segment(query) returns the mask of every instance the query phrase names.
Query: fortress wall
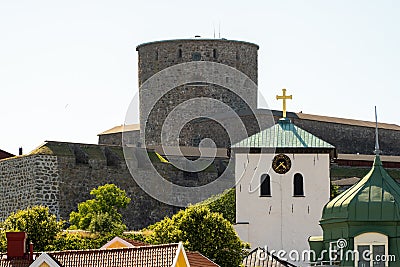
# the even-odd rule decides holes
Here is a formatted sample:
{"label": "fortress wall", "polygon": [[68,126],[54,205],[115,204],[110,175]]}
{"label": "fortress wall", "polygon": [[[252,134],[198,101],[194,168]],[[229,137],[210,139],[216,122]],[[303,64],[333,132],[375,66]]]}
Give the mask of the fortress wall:
{"label": "fortress wall", "polygon": [[35,205],[44,205],[49,207],[51,212],[58,216],[59,215],[58,196],[59,191],[58,168],[57,157],[45,155],[33,155],[29,156],[17,157],[0,161],[0,222],[13,212]]}

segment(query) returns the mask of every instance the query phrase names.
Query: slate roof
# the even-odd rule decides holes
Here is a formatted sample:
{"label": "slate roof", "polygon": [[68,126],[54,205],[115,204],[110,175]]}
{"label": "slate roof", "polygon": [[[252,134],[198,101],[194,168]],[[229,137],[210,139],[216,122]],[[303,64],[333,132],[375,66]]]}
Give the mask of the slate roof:
{"label": "slate roof", "polygon": [[374,164],[370,172],[364,178],[329,202],[324,208],[321,224],[337,222],[367,221],[400,221],[400,186],[386,171],[383,167],[379,154],[375,158]]}
{"label": "slate roof", "polygon": [[317,148],[334,149],[334,146],[328,143],[308,132],[300,128],[295,125],[288,119],[281,119],[273,126],[251,136],[233,145],[232,148]]}

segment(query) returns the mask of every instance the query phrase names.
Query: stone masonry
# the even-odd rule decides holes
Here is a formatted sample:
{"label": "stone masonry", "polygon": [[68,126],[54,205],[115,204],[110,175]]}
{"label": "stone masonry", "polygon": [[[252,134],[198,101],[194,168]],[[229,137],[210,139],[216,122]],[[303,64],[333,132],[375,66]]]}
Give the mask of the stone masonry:
{"label": "stone masonry", "polygon": [[[131,202],[126,209],[122,211],[124,222],[129,228],[137,230],[156,222],[167,216],[171,216],[177,212],[179,208],[162,203],[148,195],[140,188],[132,177],[125,163],[122,147],[118,146],[92,145],[49,141],[29,155],[0,160],[0,221],[2,221],[12,212],[35,205],[44,205],[49,207],[51,212],[61,219],[68,220],[71,211],[76,211],[79,203],[91,198],[90,191],[94,188],[109,183],[113,183],[127,192],[127,195],[131,198]],[[215,163],[206,171],[191,176],[177,169],[170,164],[161,162],[149,151],[153,164],[162,176],[177,184],[187,186],[194,186],[206,184],[218,177],[220,164]],[[151,174],[144,165],[138,169],[141,175],[147,176]]]}
{"label": "stone masonry", "polygon": [[31,155],[0,160],[0,220],[5,219],[10,213],[29,206],[38,205],[47,205],[52,213],[59,217],[59,191],[60,187],[58,162],[56,156],[46,155]]}

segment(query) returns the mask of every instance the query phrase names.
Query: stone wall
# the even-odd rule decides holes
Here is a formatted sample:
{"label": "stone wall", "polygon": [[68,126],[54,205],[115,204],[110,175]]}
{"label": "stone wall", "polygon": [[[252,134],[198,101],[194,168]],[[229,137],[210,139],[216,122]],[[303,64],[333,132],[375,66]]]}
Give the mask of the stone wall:
{"label": "stone wall", "polygon": [[[188,40],[172,40],[147,43],[138,46],[137,49],[139,57],[139,87],[152,76],[160,71],[177,64],[195,61],[208,61],[223,64],[232,67],[248,76],[257,85],[257,58],[258,46],[252,43],[237,41],[218,39],[190,39]],[[168,130],[162,133],[162,127],[167,116],[170,112],[180,104],[187,100],[197,98],[212,98],[224,103],[235,111],[244,110],[257,107],[257,88],[246,88],[246,86],[241,86],[242,96],[240,97],[228,89],[214,84],[196,83],[176,87],[167,93],[163,93],[164,88],[152,88],[148,91],[141,89],[139,91],[141,139],[146,136],[145,145],[158,145],[161,143],[160,136],[164,135],[170,137],[172,142],[177,140],[179,136],[173,137],[169,136]],[[185,144],[190,143],[197,130],[195,125],[191,125],[187,127],[193,131],[185,131],[185,134],[180,136],[180,140],[181,144]],[[196,108],[195,113],[199,112],[199,108],[204,109],[200,114],[207,116],[220,113],[219,107],[215,105],[210,107],[206,106]],[[148,100],[156,95],[163,96],[155,103],[151,103],[153,102]],[[190,109],[185,109],[185,115],[190,117]],[[229,76],[225,78],[229,81]]]}
{"label": "stone wall", "polygon": [[[42,205],[49,206],[51,212],[61,219],[68,220],[71,211],[76,211],[79,203],[91,198],[90,191],[94,188],[109,183],[113,183],[127,192],[127,194],[132,200],[126,209],[122,211],[124,222],[130,229],[140,229],[176,213],[180,208],[161,203],[144,192],[132,177],[125,163],[122,147],[114,146],[80,144],[56,142],[48,142],[37,150],[36,154],[7,159],[0,161],[0,221],[4,220],[11,212],[35,205]],[[162,176],[176,184],[187,186],[196,186],[205,184],[217,178],[221,168],[219,163],[203,172],[197,173],[195,177],[190,177],[170,164],[157,161],[157,157],[151,155],[152,162]],[[152,175],[147,166],[141,166],[137,171],[146,177]]]}
{"label": "stone wall", "polygon": [[[375,128],[369,127],[365,127],[354,125],[343,124],[319,121],[291,118],[294,124],[327,142],[335,146],[338,153],[347,154],[373,154],[375,147]],[[380,147],[383,152],[383,155],[393,155],[400,156],[400,131],[379,128],[379,137]]]}
{"label": "stone wall", "polygon": [[7,159],[0,161],[0,220],[4,220],[10,213],[22,209],[35,205],[44,205],[49,207],[51,212],[59,218],[59,207],[58,203],[59,191],[58,166],[57,157],[45,155],[32,155],[30,156],[18,157]]}
{"label": "stone wall", "polygon": [[125,144],[136,144],[140,139],[140,131],[138,130],[136,131],[125,131],[124,133],[120,132],[113,133],[107,134],[101,134],[99,135],[98,144],[103,145],[113,145],[122,146],[122,139],[124,136]]}

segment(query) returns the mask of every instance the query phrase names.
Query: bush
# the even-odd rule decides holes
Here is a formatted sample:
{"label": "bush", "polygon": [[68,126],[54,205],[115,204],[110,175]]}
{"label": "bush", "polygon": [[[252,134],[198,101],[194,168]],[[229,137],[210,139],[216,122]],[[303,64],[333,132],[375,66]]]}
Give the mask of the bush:
{"label": "bush", "polygon": [[47,246],[51,245],[55,238],[58,233],[62,231],[63,221],[58,222],[55,215],[51,214],[48,207],[40,206],[34,206],[34,207],[21,210],[11,214],[4,222],[4,230],[9,231],[17,231],[26,232],[28,236],[28,241],[33,242],[36,251],[44,251]]}
{"label": "bush", "polygon": [[193,251],[197,251],[214,261],[223,267],[239,266],[245,254],[245,248],[247,248],[247,244],[242,242],[237,235],[229,221],[223,218],[220,213],[212,213],[207,206],[195,205],[179,212],[170,218],[167,218],[147,228],[152,233],[146,237],[146,242],[154,244],[173,243],[182,242],[187,250]]}

